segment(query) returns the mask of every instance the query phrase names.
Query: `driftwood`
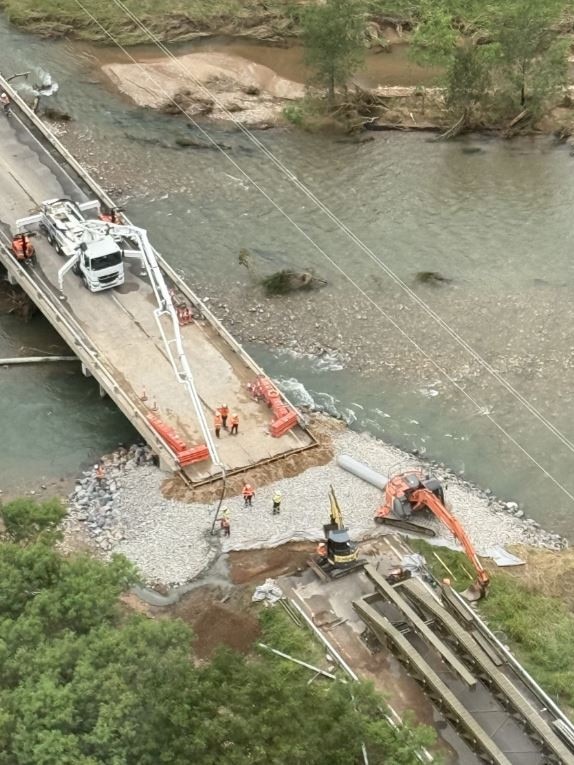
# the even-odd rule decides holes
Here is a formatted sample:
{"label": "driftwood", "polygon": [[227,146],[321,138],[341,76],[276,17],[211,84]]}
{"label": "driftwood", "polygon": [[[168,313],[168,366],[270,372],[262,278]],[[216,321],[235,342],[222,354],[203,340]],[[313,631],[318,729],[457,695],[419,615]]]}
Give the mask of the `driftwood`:
{"label": "driftwood", "polygon": [[467,117],[466,113],[464,113],[455,124],[448,129],[448,130],[437,137],[436,140],[447,140],[457,136],[458,135],[463,132],[466,127]]}
{"label": "driftwood", "polygon": [[502,133],[503,137],[508,138],[512,137],[516,131],[515,132],[515,128],[531,116],[530,110],[524,108],[521,112],[512,119]]}

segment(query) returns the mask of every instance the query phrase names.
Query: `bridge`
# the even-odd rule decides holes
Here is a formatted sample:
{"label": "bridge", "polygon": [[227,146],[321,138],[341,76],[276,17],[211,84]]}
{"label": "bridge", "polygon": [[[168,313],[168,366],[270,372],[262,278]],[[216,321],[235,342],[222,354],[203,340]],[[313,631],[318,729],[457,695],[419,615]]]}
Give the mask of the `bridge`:
{"label": "bridge", "polygon": [[[88,292],[78,277],[68,273],[60,293],[57,275],[64,261],[42,235],[35,238],[36,263],[18,263],[10,248],[17,220],[35,212],[44,200],[66,197],[80,203],[96,198],[105,210],[114,208],[114,203],[0,76],[0,86],[12,97],[12,114],[0,120],[0,264],[5,269],[8,280],[22,288],[82,362],[83,374],[96,378],[102,395],[109,395],[157,455],[164,470],[181,472],[188,482],[197,485],[219,477],[222,469],[207,457],[183,466],[177,444],[200,451],[205,441],[196,411],[185,387],[174,370],[153,312],[157,305],[150,280],[138,261],[126,261],[126,278],[123,286],[97,293]],[[180,328],[181,339],[207,423],[211,426],[216,408],[226,403],[241,418],[237,437],[223,432],[221,439],[215,439],[219,458],[227,474],[242,472],[253,467],[313,447],[316,442],[299,415],[296,425],[277,438],[269,433],[274,415],[266,401],[253,398],[247,386],[266,374],[216,319],[184,280],[157,254],[161,271],[176,304],[191,310],[195,318]],[[283,396],[281,404],[295,411]]]}

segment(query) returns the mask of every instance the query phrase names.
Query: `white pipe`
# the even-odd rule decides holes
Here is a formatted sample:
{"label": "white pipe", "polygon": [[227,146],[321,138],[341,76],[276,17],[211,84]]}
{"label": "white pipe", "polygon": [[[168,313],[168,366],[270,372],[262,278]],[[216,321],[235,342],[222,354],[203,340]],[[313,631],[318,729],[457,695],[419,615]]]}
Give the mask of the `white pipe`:
{"label": "white pipe", "polygon": [[350,456],[345,454],[342,454],[337,457],[337,463],[341,468],[381,490],[384,491],[388,482],[386,477]]}
{"label": "white pipe", "polygon": [[75,356],[41,356],[39,357],[20,357],[0,359],[0,365],[4,366],[50,362],[78,362],[81,360]]}
{"label": "white pipe", "polygon": [[262,643],[257,643],[258,646],[294,663],[302,666],[319,674],[334,680],[337,679],[335,675],[300,660]]}

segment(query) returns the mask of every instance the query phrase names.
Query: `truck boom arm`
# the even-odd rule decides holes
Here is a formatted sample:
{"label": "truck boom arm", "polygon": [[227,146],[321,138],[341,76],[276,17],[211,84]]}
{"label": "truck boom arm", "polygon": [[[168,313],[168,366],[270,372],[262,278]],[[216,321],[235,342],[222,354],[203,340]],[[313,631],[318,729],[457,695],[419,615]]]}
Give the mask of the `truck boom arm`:
{"label": "truck boom arm", "polygon": [[[146,230],[127,224],[118,224],[92,220],[87,223],[89,228],[102,228],[117,238],[127,238],[136,242],[139,248],[139,253],[149,278],[158,306],[153,312],[167,353],[177,378],[185,387],[193,405],[210,457],[214,464],[220,468],[225,478],[225,468],[219,456],[203,410],[203,406],[196,388],[191,370],[182,342],[178,317],[169,291],[160,268],[153,248],[149,242]],[[167,323],[161,320],[167,318]]]}

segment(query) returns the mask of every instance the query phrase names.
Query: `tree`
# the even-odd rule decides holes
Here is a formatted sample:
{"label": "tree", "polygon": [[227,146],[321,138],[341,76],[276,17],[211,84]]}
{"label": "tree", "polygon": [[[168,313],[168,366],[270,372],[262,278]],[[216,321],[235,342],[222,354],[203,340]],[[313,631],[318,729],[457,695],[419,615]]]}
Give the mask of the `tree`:
{"label": "tree", "polygon": [[311,3],[304,8],[301,15],[302,29],[302,39],[305,50],[305,62],[313,72],[312,81],[327,89],[328,101],[330,105],[334,104],[336,87],[345,86],[349,79],[358,69],[365,57],[364,20],[364,9],[362,0],[326,0],[321,4]]}
{"label": "tree", "polygon": [[413,39],[413,55],[418,62],[444,65],[446,69],[446,102],[468,128],[479,114],[490,114],[499,120],[525,109],[536,118],[566,83],[567,63],[567,46],[557,38],[556,28],[562,8],[562,0],[506,0],[497,4],[476,0],[422,0],[420,8],[420,20]]}
{"label": "tree", "polygon": [[526,107],[536,116],[544,107],[566,83],[567,69],[567,44],[559,40],[553,26],[559,19],[563,4],[557,0],[509,0],[495,15],[493,22],[495,41],[498,54],[499,76],[499,102],[505,103],[510,114]]}
{"label": "tree", "polygon": [[473,45],[469,40],[454,49],[447,70],[447,88],[446,104],[461,120],[462,125],[475,125],[477,111],[481,109],[489,92],[492,81],[490,59],[484,46]]}
{"label": "tree", "polygon": [[66,510],[58,500],[51,500],[40,503],[30,499],[22,498],[10,502],[0,507],[0,514],[3,520],[8,537],[17,542],[28,541],[37,537],[44,532],[54,532],[66,514]]}
{"label": "tree", "polygon": [[[420,744],[428,744],[429,729],[407,726],[395,732],[385,718],[383,702],[370,686],[337,682],[308,683],[309,676],[297,666],[266,655],[244,657],[223,649],[209,664],[193,662],[191,631],[180,621],[128,615],[118,607],[118,595],[135,580],[135,571],[129,562],[117,555],[109,565],[83,556],[61,557],[54,547],[55,538],[41,534],[30,541],[0,543],[0,765],[238,765],[348,765],[359,761],[363,741],[373,762],[410,765]],[[287,617],[269,633],[277,614],[266,614],[262,626],[276,645],[303,653],[309,642],[299,634],[297,643],[288,637],[288,629],[294,630]]]}

